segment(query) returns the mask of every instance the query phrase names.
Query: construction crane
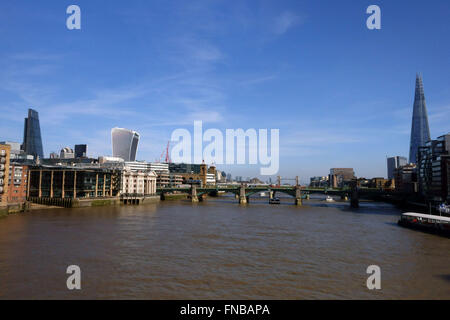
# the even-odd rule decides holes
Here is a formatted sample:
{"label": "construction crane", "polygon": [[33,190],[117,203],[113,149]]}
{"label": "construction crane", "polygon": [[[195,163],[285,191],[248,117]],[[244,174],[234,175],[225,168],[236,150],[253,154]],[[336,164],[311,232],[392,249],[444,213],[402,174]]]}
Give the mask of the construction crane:
{"label": "construction crane", "polygon": [[160,157],[159,162],[162,162],[163,156],[164,158],[164,154],[165,152],[165,157],[164,159],[166,164],[167,163],[171,163],[171,160],[169,154],[170,139],[167,144],[166,148],[162,153]]}

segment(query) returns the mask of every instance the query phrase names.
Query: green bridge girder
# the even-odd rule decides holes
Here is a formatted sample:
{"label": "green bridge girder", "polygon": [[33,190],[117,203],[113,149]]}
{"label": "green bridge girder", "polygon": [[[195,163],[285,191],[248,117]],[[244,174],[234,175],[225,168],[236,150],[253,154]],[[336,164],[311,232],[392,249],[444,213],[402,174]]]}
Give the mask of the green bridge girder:
{"label": "green bridge girder", "polygon": [[[245,188],[245,195],[250,196],[259,192],[273,191],[274,192],[282,192],[295,197],[296,186],[277,187],[265,186],[245,187]],[[352,192],[350,188],[344,189],[318,188],[301,188],[301,194],[323,194],[341,196],[350,196]],[[223,191],[235,194],[240,195],[241,186],[234,186],[230,187],[196,187],[197,195],[208,194],[212,192],[216,192]],[[389,191],[380,189],[364,188],[359,188],[357,191],[360,197],[366,197],[370,198],[378,196],[401,195],[397,192]],[[157,188],[157,194],[166,193],[170,193],[175,191],[180,192],[190,193],[191,188],[178,188],[171,187],[167,188]]]}

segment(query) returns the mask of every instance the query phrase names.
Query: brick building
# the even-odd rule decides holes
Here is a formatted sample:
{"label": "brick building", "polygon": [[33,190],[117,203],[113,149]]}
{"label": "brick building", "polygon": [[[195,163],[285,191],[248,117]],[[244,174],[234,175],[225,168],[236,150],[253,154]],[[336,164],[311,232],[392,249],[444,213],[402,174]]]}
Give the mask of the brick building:
{"label": "brick building", "polygon": [[28,167],[29,166],[15,163],[11,163],[9,167],[8,187],[7,196],[7,201],[10,203],[14,203],[25,202],[27,199],[27,187]]}
{"label": "brick building", "polygon": [[8,184],[9,172],[10,156],[11,146],[9,145],[0,144],[0,204],[6,204],[8,200]]}

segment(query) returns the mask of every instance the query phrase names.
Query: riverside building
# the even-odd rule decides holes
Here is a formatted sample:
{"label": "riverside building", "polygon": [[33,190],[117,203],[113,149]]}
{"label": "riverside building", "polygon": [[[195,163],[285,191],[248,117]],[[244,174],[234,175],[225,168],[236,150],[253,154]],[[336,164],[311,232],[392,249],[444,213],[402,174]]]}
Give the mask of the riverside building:
{"label": "riverside building", "polygon": [[65,166],[51,166],[42,165],[38,166],[30,166],[28,172],[28,185],[27,196],[33,198],[72,198],[70,199],[83,198],[108,197],[118,196],[120,192],[121,171],[97,167],[99,166],[87,167]]}
{"label": "riverside building", "polygon": [[425,146],[419,148],[417,165],[418,169],[418,177],[419,191],[428,201],[441,202],[450,201],[450,133],[439,137],[435,140],[431,140],[426,143]]}
{"label": "riverside building", "polygon": [[133,171],[129,169],[122,171],[122,181],[121,194],[124,195],[154,195],[156,192],[156,173],[152,171]]}
{"label": "riverside building", "polygon": [[355,174],[353,168],[331,168],[330,170],[329,181],[330,187],[335,188],[341,188],[348,185],[352,180],[356,179]]}
{"label": "riverside building", "polygon": [[417,193],[417,177],[416,164],[412,163],[413,164],[408,164],[400,167],[394,170],[395,186],[395,190],[402,193]]}
{"label": "riverside building", "polygon": [[8,182],[9,174],[10,158],[10,154],[11,146],[9,145],[0,144],[0,204],[6,204],[8,200]]}
{"label": "riverside building", "polygon": [[28,166],[19,163],[11,162],[9,168],[8,188],[7,197],[7,203],[24,203],[27,199]]}

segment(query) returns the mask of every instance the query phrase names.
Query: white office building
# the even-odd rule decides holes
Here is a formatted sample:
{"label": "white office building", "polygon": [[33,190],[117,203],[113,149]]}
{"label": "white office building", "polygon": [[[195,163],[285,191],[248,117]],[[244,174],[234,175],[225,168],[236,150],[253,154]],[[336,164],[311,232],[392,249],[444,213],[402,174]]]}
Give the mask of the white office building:
{"label": "white office building", "polygon": [[146,162],[144,161],[128,161],[126,162],[125,163],[125,167],[133,171],[154,171],[158,173],[169,173],[169,164],[167,163]]}
{"label": "white office building", "polygon": [[209,185],[215,185],[216,183],[216,175],[212,173],[207,173],[206,176],[206,184]]}
{"label": "white office building", "polygon": [[137,194],[138,195],[154,195],[156,192],[156,176],[155,172],[149,171],[144,172],[138,171],[124,170],[122,173],[122,184],[121,193],[125,195]]}

